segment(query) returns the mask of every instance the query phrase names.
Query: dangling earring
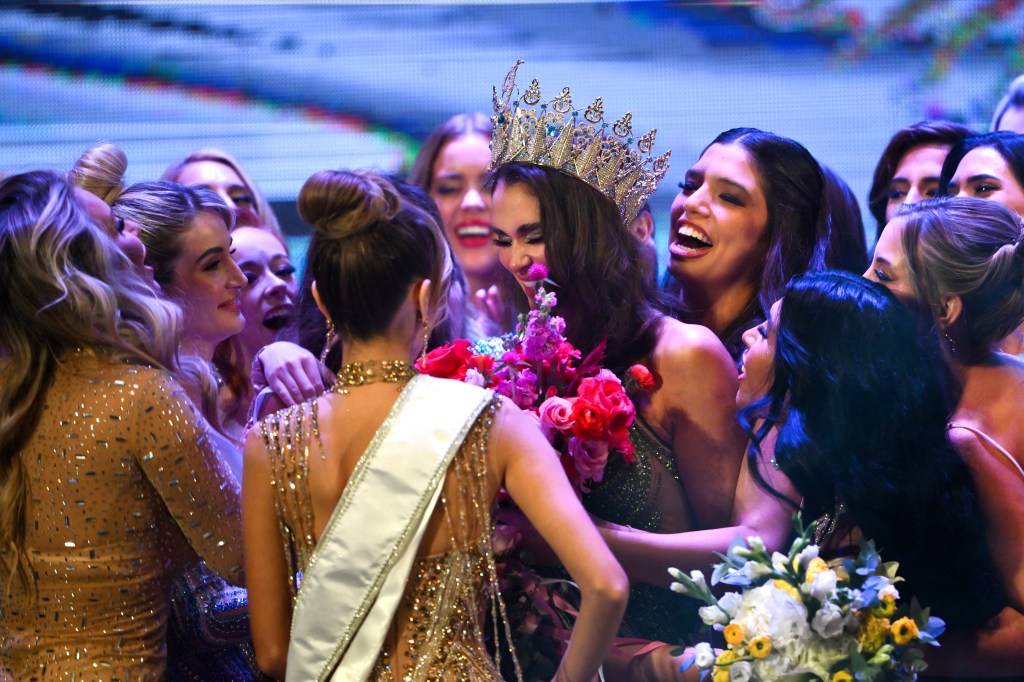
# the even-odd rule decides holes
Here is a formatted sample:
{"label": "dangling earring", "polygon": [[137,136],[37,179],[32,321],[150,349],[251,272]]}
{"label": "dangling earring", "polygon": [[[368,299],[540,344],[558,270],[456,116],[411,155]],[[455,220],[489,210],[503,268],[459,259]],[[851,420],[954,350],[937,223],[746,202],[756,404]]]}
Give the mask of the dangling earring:
{"label": "dangling earring", "polygon": [[954,339],[946,332],[944,332],[944,336],[946,340],[951,354],[955,354],[957,349],[956,350],[956,345]]}
{"label": "dangling earring", "polygon": [[421,354],[421,362],[426,363],[427,349],[429,341],[429,327],[425,318],[423,321],[423,344]]}
{"label": "dangling earring", "polygon": [[332,320],[327,320],[327,329],[325,343],[324,347],[319,357],[319,362],[321,365],[325,365],[326,359],[335,342],[336,344],[337,337]]}

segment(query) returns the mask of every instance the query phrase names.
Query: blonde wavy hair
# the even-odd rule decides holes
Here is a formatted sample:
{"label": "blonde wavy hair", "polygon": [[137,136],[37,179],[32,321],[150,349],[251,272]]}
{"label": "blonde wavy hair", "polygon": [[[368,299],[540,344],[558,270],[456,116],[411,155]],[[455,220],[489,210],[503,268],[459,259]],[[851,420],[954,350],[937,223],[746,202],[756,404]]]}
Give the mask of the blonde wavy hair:
{"label": "blonde wavy hair", "polygon": [[26,465],[21,456],[22,449],[41,424],[45,396],[60,356],[77,347],[96,354],[138,362],[175,373],[180,370],[178,351],[182,319],[180,308],[158,297],[102,228],[93,224],[77,204],[66,177],[51,171],[34,171],[8,177],[0,183],[0,287],[9,302],[0,309],[0,347],[7,358],[0,395],[0,544],[4,546],[3,561],[12,569],[25,569],[25,538],[30,497]]}

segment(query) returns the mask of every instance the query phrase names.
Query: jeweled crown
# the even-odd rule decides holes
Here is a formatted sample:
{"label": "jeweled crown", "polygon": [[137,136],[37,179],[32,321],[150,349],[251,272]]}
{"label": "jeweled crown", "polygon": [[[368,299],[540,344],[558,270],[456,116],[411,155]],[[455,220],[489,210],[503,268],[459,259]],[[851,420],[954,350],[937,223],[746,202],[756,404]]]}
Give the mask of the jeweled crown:
{"label": "jeweled crown", "polygon": [[580,179],[601,192],[615,203],[627,225],[635,218],[668,170],[671,150],[654,159],[651,155],[656,129],[637,139],[633,137],[631,112],[611,124],[604,121],[603,98],[598,98],[584,110],[582,118],[572,105],[569,87],[564,87],[558,96],[547,102],[542,101],[539,84],[535,78],[524,95],[513,98],[517,70],[522,63],[521,59],[506,73],[500,98],[495,86],[493,97],[494,110],[490,169],[511,162],[527,162],[557,169]]}

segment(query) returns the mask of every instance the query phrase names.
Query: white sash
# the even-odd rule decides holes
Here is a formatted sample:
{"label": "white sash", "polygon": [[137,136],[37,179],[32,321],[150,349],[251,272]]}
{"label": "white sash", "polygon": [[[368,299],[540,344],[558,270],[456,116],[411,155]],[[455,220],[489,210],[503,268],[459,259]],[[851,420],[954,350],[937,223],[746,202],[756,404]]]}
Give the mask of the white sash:
{"label": "white sash", "polygon": [[285,679],[299,681],[362,682],[371,673],[405,586],[420,542],[440,494],[448,466],[480,412],[490,400],[492,393],[457,381],[418,376],[410,381],[357,465],[310,560],[295,604]]}

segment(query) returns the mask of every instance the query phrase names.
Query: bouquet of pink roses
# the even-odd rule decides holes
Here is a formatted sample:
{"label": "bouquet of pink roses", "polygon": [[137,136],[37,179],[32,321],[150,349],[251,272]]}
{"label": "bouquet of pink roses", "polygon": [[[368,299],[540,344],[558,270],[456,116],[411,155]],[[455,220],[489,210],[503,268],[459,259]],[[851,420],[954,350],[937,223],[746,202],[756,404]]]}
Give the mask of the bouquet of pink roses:
{"label": "bouquet of pink roses", "polygon": [[[587,492],[586,481],[600,482],[610,453],[617,452],[631,462],[634,450],[629,439],[629,428],[635,417],[635,408],[620,379],[612,372],[600,366],[604,347],[600,346],[581,360],[581,352],[564,338],[564,319],[551,313],[558,297],[544,289],[547,273],[543,265],[534,265],[529,273],[537,284],[534,296],[535,308],[521,317],[515,333],[499,342],[486,340],[475,345],[462,339],[430,352],[416,364],[420,371],[435,377],[450,378],[493,389],[536,417],[542,430],[561,455],[562,465],[579,490]],[[644,389],[653,387],[650,371],[637,364],[628,372],[631,379]]]}

